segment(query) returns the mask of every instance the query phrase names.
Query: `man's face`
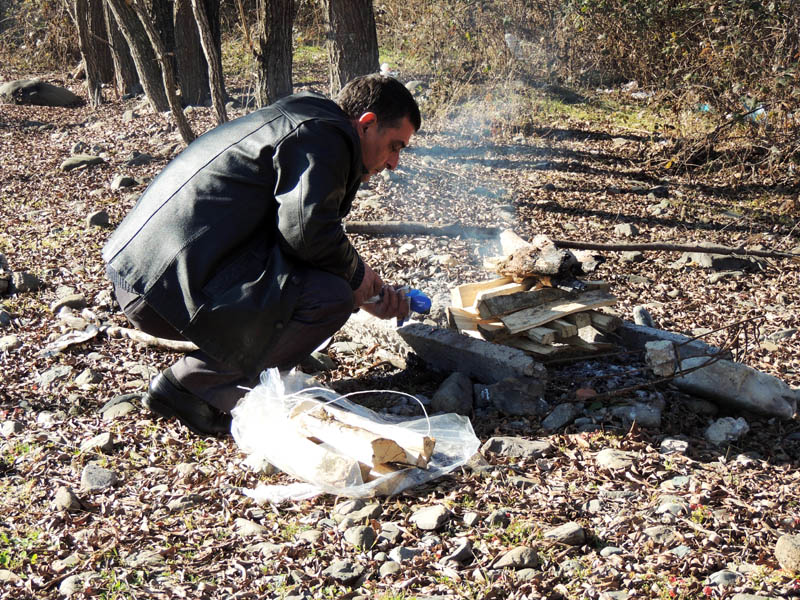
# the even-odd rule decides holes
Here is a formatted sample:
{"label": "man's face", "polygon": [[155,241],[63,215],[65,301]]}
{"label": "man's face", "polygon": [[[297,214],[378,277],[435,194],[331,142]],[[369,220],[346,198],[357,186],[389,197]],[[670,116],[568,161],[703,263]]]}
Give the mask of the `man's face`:
{"label": "man's face", "polygon": [[415,132],[414,126],[406,116],[397,127],[381,127],[375,114],[370,112],[363,114],[355,124],[361,140],[362,154],[362,160],[367,173],[361,178],[365,183],[373,175],[378,173],[387,168],[391,170],[395,168],[399,161],[399,151],[407,146],[411,137]]}

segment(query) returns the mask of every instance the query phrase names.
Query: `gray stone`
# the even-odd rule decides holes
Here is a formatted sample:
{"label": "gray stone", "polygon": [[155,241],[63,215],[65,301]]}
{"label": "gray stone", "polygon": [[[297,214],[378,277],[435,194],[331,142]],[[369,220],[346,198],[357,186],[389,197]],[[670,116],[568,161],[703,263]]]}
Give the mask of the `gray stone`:
{"label": "gray stone", "polygon": [[11,286],[14,291],[18,293],[34,292],[37,291],[43,287],[43,282],[36,276],[27,272],[14,272],[11,277]]}
{"label": "gray stone", "polygon": [[676,377],[673,381],[678,388],[685,392],[698,395],[733,408],[743,409],[767,416],[774,416],[784,419],[791,419],[797,410],[797,403],[800,398],[800,391],[792,388],[776,377],[758,371],[746,365],[726,360],[719,360],[707,365],[708,358],[694,357],[681,361],[681,369],[685,371],[693,368],[702,367],[681,377]]}
{"label": "gray stone", "polygon": [[725,586],[734,585],[741,576],[739,573],[728,569],[723,569],[710,575],[707,582],[712,585]]}
{"label": "gray stone", "polygon": [[66,577],[59,585],[59,591],[62,596],[70,597],[78,593],[83,593],[85,589],[89,584],[94,574],[90,572],[83,572]]}
{"label": "gray stone", "polygon": [[37,78],[17,80],[0,84],[0,102],[27,105],[62,107],[73,105],[81,102],[81,98],[66,88],[45,82]]}
{"label": "gray stone", "polygon": [[122,563],[129,568],[137,569],[157,567],[165,562],[165,558],[159,550],[149,550],[136,551],[128,554],[122,558]]}
{"label": "gray stone", "polygon": [[511,520],[509,513],[506,509],[500,508],[492,511],[483,521],[490,527],[500,527],[504,528],[508,526]]}
{"label": "gray stone", "polygon": [[108,227],[110,223],[110,218],[107,210],[102,210],[95,211],[86,216],[86,226],[89,227],[95,226],[98,227]]}
{"label": "gray stone", "polygon": [[636,263],[640,263],[645,261],[645,256],[643,252],[639,251],[625,251],[620,254],[620,259],[624,262]]}
{"label": "gray stone", "polygon": [[[10,324],[12,319],[11,314],[1,307],[0,308],[0,327],[6,327]],[[4,290],[0,290],[0,293],[3,293]]]}
{"label": "gray stone", "polygon": [[428,531],[433,531],[439,529],[449,520],[451,513],[444,505],[435,505],[422,508],[418,510],[410,517],[410,521],[416,525],[420,529]]}
{"label": "gray stone", "polygon": [[117,484],[119,480],[118,476],[112,471],[102,467],[98,464],[94,462],[90,462],[84,467],[81,477],[81,490],[88,492],[95,492],[107,489]]}
{"label": "gray stone", "polygon": [[474,558],[472,543],[468,538],[457,538],[451,550],[450,554],[446,555],[443,559],[444,562],[452,562],[462,564],[470,562]]}
{"label": "gray stone", "polygon": [[80,447],[81,452],[86,453],[98,450],[101,452],[108,454],[112,453],[115,445],[113,434],[109,432],[105,432],[97,435],[82,443]]}
{"label": "gray stone", "polygon": [[302,542],[306,542],[312,545],[318,544],[322,539],[323,534],[320,530],[316,529],[310,529],[299,532],[300,533],[296,534],[295,539]]}
{"label": "gray stone", "polygon": [[661,443],[659,449],[660,453],[665,454],[685,454],[688,449],[689,442],[685,440],[674,438],[665,438]]}
{"label": "gray stone", "polygon": [[472,527],[476,525],[480,519],[480,515],[477,512],[471,511],[465,513],[462,520],[465,526]]}
{"label": "gray stone", "polygon": [[660,427],[661,421],[661,411],[656,407],[648,404],[637,403],[630,405],[615,406],[611,411],[612,415],[623,420],[628,425],[634,422],[643,427],[656,428]]}
{"label": "gray stone", "polygon": [[85,369],[75,378],[74,383],[79,386],[91,385],[92,384],[99,383],[103,378],[102,374],[91,369]]}
{"label": "gray stone", "polygon": [[547,413],[549,407],[544,399],[544,387],[541,380],[528,377],[514,377],[504,379],[497,383],[487,386],[482,393],[486,396],[497,411],[506,416],[541,416]]}
{"label": "gray stone", "polygon": [[526,460],[540,458],[553,452],[554,448],[550,442],[542,440],[529,440],[517,437],[501,436],[498,436],[488,439],[481,448],[482,453],[490,452],[504,456]]}
{"label": "gray stone", "polygon": [[379,577],[384,578],[389,577],[397,573],[402,570],[402,565],[394,561],[390,560],[385,562],[380,566],[379,571]]}
{"label": "gray stone", "polygon": [[603,557],[608,557],[614,555],[621,554],[624,552],[621,548],[614,546],[607,546],[601,549],[600,554]]}
{"label": "gray stone", "polygon": [[133,150],[124,160],[124,164],[128,166],[138,166],[147,164],[155,160],[154,157],[149,154]]}
{"label": "gray stone", "polygon": [[136,179],[132,177],[124,175],[118,175],[111,181],[110,188],[113,190],[118,190],[122,188],[132,187],[137,185],[138,183]]}
{"label": "gray stone", "polygon": [[398,563],[402,563],[408,561],[421,554],[422,550],[408,548],[403,546],[399,546],[389,550],[389,559]]}
{"label": "gray stone", "polygon": [[125,110],[122,116],[122,123],[130,123],[139,116],[137,112],[133,110]]}
{"label": "gray stone", "polygon": [[345,502],[337,506],[331,516],[335,522],[340,523],[347,517],[356,523],[365,523],[373,519],[379,519],[382,513],[381,505],[377,503],[372,503],[366,506],[363,500],[358,499]]}
{"label": "gray stone", "polygon": [[344,533],[344,539],[351,545],[357,548],[367,550],[371,548],[375,544],[377,537],[376,533],[372,527],[364,525],[358,525],[360,526],[349,527]]}
{"label": "gray stone", "polygon": [[21,347],[22,343],[17,336],[12,334],[0,337],[0,352],[9,352]]}
{"label": "gray stone", "polygon": [[775,555],[778,562],[783,569],[792,572],[800,572],[800,535],[784,534],[778,539],[775,549]]}
{"label": "gray stone", "polygon": [[24,426],[22,422],[15,420],[8,420],[3,422],[2,426],[0,428],[0,434],[7,438],[19,433],[24,430]]}
{"label": "gray stone", "polygon": [[749,426],[744,418],[723,417],[713,422],[704,432],[704,437],[711,443],[718,446],[736,441],[745,435],[749,430]]}
{"label": "gray stone", "polygon": [[671,376],[675,371],[677,364],[677,360],[673,342],[666,340],[649,341],[645,345],[645,360],[648,365],[656,376],[662,377]]}
{"label": "gray stone", "polygon": [[526,546],[520,546],[512,549],[504,554],[490,566],[495,569],[511,568],[514,569],[534,568],[539,566],[540,562],[538,555],[534,549]]}
{"label": "gray stone", "polygon": [[781,600],[776,596],[763,596],[754,594],[744,593],[737,593],[732,596],[730,600]]}
{"label": "gray stone", "polygon": [[677,539],[677,535],[674,529],[664,526],[658,525],[660,526],[655,526],[644,529],[644,534],[656,543],[664,545],[669,545]]}
{"label": "gray stone", "polygon": [[657,507],[656,512],[658,514],[663,514],[667,513],[676,516],[682,515],[688,513],[688,505],[683,503],[671,502],[664,502]]}
{"label": "gray stone", "polygon": [[62,486],[57,489],[52,502],[52,505],[55,510],[77,511],[82,509],[82,504],[77,496],[72,489],[66,486]]}
{"label": "gray stone", "polygon": [[541,422],[542,427],[548,430],[556,430],[568,424],[583,411],[583,404],[569,403],[560,403]]}
{"label": "gray stone", "polygon": [[87,306],[87,301],[84,295],[79,293],[69,293],[62,296],[58,296],[60,297],[50,305],[51,311],[55,314],[59,312],[62,308],[67,307],[80,310]]}
{"label": "gray stone", "polygon": [[600,593],[599,600],[628,600],[629,594],[627,591],[621,590],[623,591],[604,591]]}
{"label": "gray stone", "polygon": [[48,387],[57,379],[64,378],[72,372],[72,367],[67,365],[56,365],[42,373],[37,377],[38,383],[43,387]]}
{"label": "gray stone", "polygon": [[660,488],[667,491],[679,491],[688,488],[691,483],[691,479],[689,476],[679,475],[664,481],[660,483]]}
{"label": "gray stone", "polygon": [[773,342],[777,342],[784,339],[791,337],[797,332],[797,328],[789,328],[776,331],[766,336],[766,339]]}
{"label": "gray stone", "polygon": [[132,404],[128,402],[121,402],[103,411],[102,415],[105,422],[109,422],[122,417],[136,410],[136,407]]}
{"label": "gray stone", "polygon": [[384,544],[395,545],[401,540],[403,533],[397,525],[397,524],[390,522],[384,522],[381,526],[381,530],[377,537],[380,544]]}
{"label": "gray stone", "polygon": [[684,558],[686,556],[691,552],[691,548],[685,545],[679,545],[669,550],[670,553],[680,558]]}
{"label": "gray stone", "polygon": [[57,559],[52,562],[51,566],[54,572],[59,573],[77,567],[83,559],[79,553],[75,552],[61,559]]}
{"label": "gray stone", "polygon": [[599,451],[595,458],[596,462],[599,467],[611,470],[617,470],[628,469],[634,464],[636,457],[635,453],[609,448]]}
{"label": "gray stone", "polygon": [[234,522],[235,533],[242,537],[251,537],[266,534],[269,530],[264,526],[249,519],[241,518],[237,518]]}
{"label": "gray stone", "polygon": [[431,403],[431,408],[434,412],[455,413],[468,416],[472,414],[473,404],[472,383],[465,373],[455,372],[449,375],[433,395]]}
{"label": "gray stone", "polygon": [[637,236],[639,232],[637,227],[635,225],[627,223],[617,224],[614,228],[614,233],[619,236],[624,237],[633,237]]}
{"label": "gray stone", "polygon": [[555,541],[569,545],[577,546],[582,545],[585,541],[586,537],[584,529],[577,522],[569,522],[543,533],[545,538],[554,539]]}
{"label": "gray stone", "polygon": [[88,154],[76,154],[64,160],[60,166],[60,170],[67,172],[72,170],[102,164],[105,162],[101,157]]}
{"label": "gray stone", "polygon": [[643,305],[638,305],[633,308],[633,312],[634,324],[645,327],[653,328],[655,327],[653,319],[650,313]]}

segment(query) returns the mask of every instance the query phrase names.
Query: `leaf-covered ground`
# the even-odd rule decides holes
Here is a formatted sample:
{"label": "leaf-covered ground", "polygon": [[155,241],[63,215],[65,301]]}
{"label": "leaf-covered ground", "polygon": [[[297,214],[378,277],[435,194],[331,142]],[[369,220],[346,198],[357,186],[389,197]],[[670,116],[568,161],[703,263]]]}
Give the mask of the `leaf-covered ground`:
{"label": "leaf-covered ground", "polygon": [[[17,337],[1,355],[4,380],[0,393],[4,438],[0,438],[0,563],[3,597],[14,598],[232,598],[414,598],[732,598],[736,593],[775,597],[797,596],[798,580],[776,562],[775,542],[800,524],[797,489],[800,436],[796,423],[746,416],[751,432],[728,447],[714,448],[702,436],[713,417],[698,410],[704,406],[665,385],[655,391],[664,403],[662,425],[651,430],[604,418],[591,433],[572,426],[546,433],[533,418],[482,418],[473,423],[481,442],[498,435],[551,442],[545,455],[521,459],[487,452],[488,466],[467,468],[399,496],[384,500],[360,522],[382,535],[372,549],[352,545],[334,515],[344,501],[328,496],[278,507],[256,505],[240,491],[262,482],[289,483],[287,476],[253,474],[233,440],[196,437],[175,423],[153,419],[132,396],[134,411],[112,418],[99,410],[123,394],[142,394],[151,376],[176,358],[170,353],[102,335],[53,355],[42,350],[83,320],[126,325],[111,297],[99,252],[111,228],[86,225],[89,214],[105,209],[113,227],[131,207],[146,184],[182,146],[167,118],[135,99],[110,102],[99,109],[0,106],[0,248],[11,272],[36,274],[43,287],[0,298],[10,321],[0,335]],[[419,133],[396,172],[363,190],[350,218],[357,220],[385,219],[511,227],[521,235],[598,242],[616,241],[615,225],[633,223],[639,232],[631,241],[713,242],[788,250],[800,245],[793,220],[772,215],[787,198],[733,187],[722,177],[669,176],[643,170],[643,158],[659,152],[659,139],[603,121],[525,114],[537,126],[518,129],[505,101],[488,98],[477,109],[465,107]],[[797,321],[799,268],[789,261],[767,260],[758,269],[721,274],[677,262],[679,254],[653,251],[634,263],[610,251],[595,276],[611,282],[619,314],[630,319],[633,307],[645,304],[659,327],[724,343],[731,323],[754,319],[738,345],[747,364],[799,386]],[[453,285],[487,278],[482,261],[498,247],[458,238],[372,238],[356,237],[359,252],[390,281],[422,288],[441,302]],[[415,365],[401,373],[366,349],[330,352],[338,367],[320,378],[339,389],[393,389],[430,395],[444,376]],[[577,366],[552,368],[547,400],[573,399],[576,389],[596,386],[592,364],[575,375]],[[450,511],[446,523],[436,531],[421,531],[410,518],[421,507],[442,505]],[[534,549],[536,566],[526,570],[494,568],[503,553],[522,546]],[[113,472],[119,481],[94,493],[82,488],[82,474],[90,462]],[[66,173],[59,167],[79,142],[106,162]],[[544,533],[569,521],[582,526],[586,539],[576,544],[554,542]],[[611,471],[598,466],[597,452],[609,448],[631,452],[632,465]],[[84,295],[89,312],[56,315],[50,307],[69,292]],[[188,115],[197,133],[212,127],[212,110],[200,107]],[[658,451],[664,438],[686,439],[686,451],[667,455]],[[352,581],[326,570],[340,560],[360,575]],[[112,191],[110,184],[118,174],[135,177],[139,185]],[[112,434],[105,450],[80,448],[98,434]],[[412,554],[395,572],[385,567],[401,548]],[[57,507],[65,487],[76,493],[72,511]],[[467,539],[472,553],[455,562],[446,559]],[[126,165],[135,151],[155,158],[144,165]]]}

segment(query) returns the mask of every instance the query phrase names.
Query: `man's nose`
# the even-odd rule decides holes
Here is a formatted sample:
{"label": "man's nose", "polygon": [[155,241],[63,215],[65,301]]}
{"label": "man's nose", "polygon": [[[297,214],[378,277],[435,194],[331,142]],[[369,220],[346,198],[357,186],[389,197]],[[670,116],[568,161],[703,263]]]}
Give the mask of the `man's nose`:
{"label": "man's nose", "polygon": [[399,153],[392,153],[387,160],[386,167],[390,170],[394,170],[399,162]]}

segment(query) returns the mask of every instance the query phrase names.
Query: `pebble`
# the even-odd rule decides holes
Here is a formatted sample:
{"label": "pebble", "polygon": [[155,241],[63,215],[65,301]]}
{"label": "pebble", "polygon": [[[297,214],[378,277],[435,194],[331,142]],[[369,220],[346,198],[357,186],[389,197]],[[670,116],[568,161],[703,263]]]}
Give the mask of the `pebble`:
{"label": "pebble", "polygon": [[665,454],[685,454],[688,449],[689,444],[688,441],[674,438],[665,438],[661,443],[659,449],[660,453]]}
{"label": "pebble", "polygon": [[727,569],[723,569],[710,575],[707,582],[712,585],[725,586],[734,585],[741,576],[740,574]]}
{"label": "pebble", "polygon": [[657,543],[664,545],[668,545],[677,539],[677,535],[674,529],[664,526],[658,525],[660,526],[655,526],[644,529],[645,535]]}
{"label": "pebble", "polygon": [[61,486],[56,491],[52,503],[53,510],[61,510],[74,511],[82,509],[82,504],[77,496],[72,489],[66,486]]}
{"label": "pebble", "polygon": [[92,212],[86,216],[86,226],[89,227],[95,226],[98,227],[108,227],[110,224],[110,217],[107,211],[102,209],[97,211]]}
{"label": "pebble", "polygon": [[61,297],[60,297],[50,305],[51,311],[56,315],[62,308],[67,307],[73,309],[84,309],[87,305],[87,300],[83,294],[75,293],[69,293]]}
{"label": "pebble", "polygon": [[385,562],[380,566],[379,571],[379,577],[384,578],[389,577],[397,573],[402,570],[402,565],[394,561],[390,560]]}
{"label": "pebble", "polygon": [[18,348],[21,347],[22,344],[18,337],[18,336],[12,334],[0,337],[0,352],[9,352]]}
{"label": "pebble", "polygon": [[362,550],[368,550],[374,545],[377,538],[376,533],[373,528],[369,526],[359,525],[360,526],[349,527],[344,533],[344,538],[350,545]]}
{"label": "pebble", "polygon": [[267,533],[268,529],[264,526],[251,520],[243,518],[236,518],[234,522],[234,529],[237,534],[242,537],[250,537]]}
{"label": "pebble", "polygon": [[118,476],[112,471],[102,467],[94,462],[90,462],[83,468],[81,479],[81,490],[88,492],[93,492],[105,490],[117,484],[119,480]]}
{"label": "pebble", "polygon": [[513,458],[519,458],[523,460],[536,459],[552,453],[555,449],[550,442],[542,440],[529,440],[524,438],[504,436],[495,436],[486,441],[481,448],[481,452],[485,454],[489,452]]}
{"label": "pebble", "polygon": [[13,435],[20,433],[24,430],[24,426],[22,422],[15,420],[8,420],[3,422],[2,426],[0,428],[0,432],[3,436],[7,438]]}
{"label": "pebble", "polygon": [[487,526],[492,527],[500,527],[504,528],[508,526],[511,520],[508,511],[505,509],[495,509],[488,515],[484,521]]}
{"label": "pebble", "polygon": [[473,554],[472,542],[467,538],[457,538],[451,551],[448,555],[442,559],[446,562],[453,562],[463,564],[471,561],[474,555]]}
{"label": "pebble", "polygon": [[421,554],[421,550],[409,548],[404,546],[398,546],[390,550],[389,555],[389,559],[398,563],[402,563],[408,561]]}
{"label": "pebble", "polygon": [[560,403],[542,420],[541,425],[546,429],[552,431],[560,428],[570,423],[580,414],[583,409],[583,405],[574,403]]}
{"label": "pebble", "polygon": [[600,554],[603,557],[607,557],[623,553],[622,549],[615,546],[607,546],[601,549]]}
{"label": "pebble", "polygon": [[450,413],[454,413],[468,416],[472,414],[473,405],[472,390],[472,383],[470,379],[466,374],[459,372],[454,372],[445,379],[445,380],[433,395],[431,403],[431,409],[435,412]]}
{"label": "pebble", "polygon": [[775,555],[778,562],[783,569],[795,573],[800,572],[800,535],[784,534],[778,539],[775,549]]}
{"label": "pebble", "polygon": [[630,468],[633,464],[636,458],[635,453],[620,450],[607,448],[598,452],[595,459],[599,467],[611,470],[622,470]]}
{"label": "pebble", "polygon": [[420,509],[411,516],[410,521],[416,525],[420,529],[428,531],[436,530],[443,526],[450,518],[451,513],[444,505],[435,505]]}
{"label": "pebble", "polygon": [[719,446],[736,441],[748,433],[750,428],[747,422],[744,418],[723,417],[713,422],[704,432],[704,437],[711,443]]}
{"label": "pebble", "polygon": [[109,422],[124,416],[136,410],[135,406],[129,402],[120,402],[103,411],[102,415],[105,422]]}
{"label": "pebble", "polygon": [[86,453],[98,450],[106,454],[109,454],[113,452],[115,441],[112,433],[108,432],[104,432],[93,437],[83,442],[80,447],[81,452]]}
{"label": "pebble", "polygon": [[537,552],[532,548],[525,546],[519,546],[508,551],[492,564],[490,568],[497,569],[511,568],[513,569],[534,568],[539,566],[540,561]]}
{"label": "pebble", "polygon": [[558,542],[568,545],[579,546],[585,542],[586,537],[584,529],[577,522],[569,522],[550,530],[544,533],[544,538],[549,539],[553,539]]}

